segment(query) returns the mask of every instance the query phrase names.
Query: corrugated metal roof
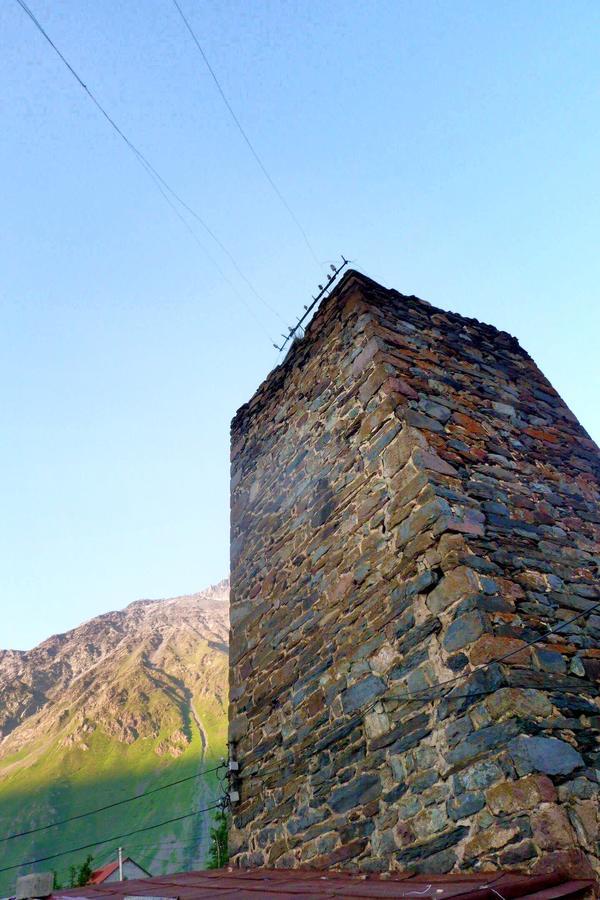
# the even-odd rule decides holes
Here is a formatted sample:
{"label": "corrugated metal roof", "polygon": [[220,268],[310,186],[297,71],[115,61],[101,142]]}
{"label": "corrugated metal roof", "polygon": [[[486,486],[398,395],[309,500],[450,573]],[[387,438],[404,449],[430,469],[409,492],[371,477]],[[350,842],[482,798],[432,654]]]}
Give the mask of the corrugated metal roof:
{"label": "corrugated metal roof", "polygon": [[460,897],[464,900],[556,900],[592,896],[597,883],[592,880],[570,880],[557,875],[522,875],[508,872],[471,875],[458,874],[454,875],[410,876],[399,874],[362,876],[341,872],[326,872],[306,870],[224,869],[185,873],[94,885],[54,893],[52,898],[76,898],[138,898],[149,897],[188,900],[207,898],[252,900],[278,898],[282,900],[303,900],[307,898],[405,898],[409,900],[443,900]]}

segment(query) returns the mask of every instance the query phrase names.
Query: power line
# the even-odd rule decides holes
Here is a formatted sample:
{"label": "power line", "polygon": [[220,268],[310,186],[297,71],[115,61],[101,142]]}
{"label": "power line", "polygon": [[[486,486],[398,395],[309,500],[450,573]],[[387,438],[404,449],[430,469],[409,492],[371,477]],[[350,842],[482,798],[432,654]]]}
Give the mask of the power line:
{"label": "power line", "polygon": [[[520,646],[502,655],[476,667],[469,672],[460,673],[452,678],[437,683],[433,688],[443,687],[457,682],[465,678],[494,664],[499,664],[532,646],[541,642],[549,636],[558,632],[568,625],[581,618],[588,616],[595,610],[600,608],[600,601],[590,607],[586,610],[573,616],[556,626],[548,629],[540,636],[525,642]],[[422,699],[426,696],[426,689],[422,689],[421,691],[412,693],[406,698],[412,701]]]}
{"label": "power line", "polygon": [[[584,618],[600,608],[600,602],[594,604],[586,610],[571,617],[553,628],[547,629],[545,633],[537,638],[532,639],[517,648],[478,666],[468,672],[460,673],[452,678],[437,683],[430,688],[424,689],[404,695],[390,695],[377,697],[372,702],[334,730],[334,736],[330,738],[328,745],[334,743],[346,734],[348,727],[354,727],[379,703],[386,700],[396,700],[402,702],[412,702],[419,701],[430,702],[436,700],[446,699],[446,694],[435,695],[430,692],[458,682],[480,671],[487,670],[490,666],[499,664],[521,652],[529,647],[542,642],[547,637],[560,631],[570,624],[579,619]],[[247,776],[248,778],[263,777],[281,771],[283,764],[283,760],[275,767]],[[472,692],[468,694],[449,696],[449,700],[464,698],[492,693],[496,690],[485,689],[479,692]],[[322,752],[322,747],[302,755],[300,762],[310,758]],[[378,633],[397,617],[394,615],[389,619],[374,633]],[[580,693],[580,691],[568,691],[564,689],[557,689],[557,693]],[[239,779],[244,777],[242,769],[236,774]],[[297,768],[297,763],[292,769]]]}
{"label": "power line", "polygon": [[150,849],[154,849],[158,848],[163,849],[168,849],[173,848],[183,850],[188,847],[197,845],[198,841],[198,837],[195,840],[187,841],[157,842],[141,844],[127,844],[127,850]]}
{"label": "power line", "polygon": [[242,125],[229,100],[197,36],[177,0],[172,1],[200,53],[226,107],[255,160],[260,168],[271,187],[297,227],[315,263],[321,268],[321,264],[308,237],[304,228],[267,169]]}
{"label": "power line", "polygon": [[152,178],[163,197],[193,239],[203,251],[218,271],[223,279],[229,286],[240,301],[250,316],[256,323],[265,336],[273,343],[272,337],[246,300],[226,274],[220,265],[200,240],[196,232],[187,221],[173,202],[171,198],[163,188],[158,177],[148,168],[146,169]]}
{"label": "power line", "polygon": [[90,843],[58,852],[46,856],[0,868],[0,873],[48,861],[66,855],[99,846],[102,844],[122,839],[138,833],[146,832],[150,830],[193,817],[220,807],[221,803],[216,803],[205,808],[193,811],[193,812],[176,817],[124,833],[102,838]]}
{"label": "power line", "polygon": [[196,855],[189,848],[197,847],[201,839],[201,835],[190,841],[156,842],[141,844],[131,844],[128,842],[124,848],[128,852],[133,851],[156,850],[169,851],[184,854],[186,853]]}
{"label": "power line", "polygon": [[[198,848],[202,836],[197,836],[195,839],[188,841],[156,842],[141,844],[131,844],[128,842],[122,848],[125,855],[135,851],[140,857],[148,855],[145,851],[166,851],[171,854],[176,853],[180,855],[185,855],[195,857],[197,854],[188,848]],[[100,851],[95,858],[96,867],[99,868],[111,861],[118,852],[118,846],[113,848]],[[149,861],[153,863],[158,863],[165,860],[157,860],[154,858]],[[105,857],[108,862],[100,864],[100,860]]]}
{"label": "power line", "polygon": [[237,272],[260,302],[269,310],[280,318],[279,314],[259,293],[244,273],[231,253],[199,213],[183,200],[180,196],[160,174],[145,156],[127,136],[100,102],[94,93],[85,83],[52,39],[24,0],[15,0],[46,40],[101,114],[134,155],[138,162],[152,178],[164,198],[175,212],[201,248],[253,317],[258,322],[251,308],[236,290],[217,262],[202,244],[193,230],[172,203],[166,192],[197,220],[206,232],[228,258]]}
{"label": "power line", "polygon": [[222,768],[226,764],[222,763],[219,766],[185,777],[150,790],[79,814],[38,827],[9,835],[0,839],[0,843],[9,841],[16,838],[26,836],[55,827],[96,814],[103,811],[152,795],[166,789],[215,772]]}
{"label": "power line", "polygon": [[[154,850],[158,849],[171,850],[175,850],[182,853],[189,847],[197,847],[203,836],[197,835],[189,840],[177,840],[155,841],[151,843],[136,844],[132,844],[128,842],[126,848],[127,852],[134,850],[140,850],[149,849]],[[111,856],[118,848],[103,850],[100,855]],[[216,805],[218,810],[223,810],[222,801]]]}

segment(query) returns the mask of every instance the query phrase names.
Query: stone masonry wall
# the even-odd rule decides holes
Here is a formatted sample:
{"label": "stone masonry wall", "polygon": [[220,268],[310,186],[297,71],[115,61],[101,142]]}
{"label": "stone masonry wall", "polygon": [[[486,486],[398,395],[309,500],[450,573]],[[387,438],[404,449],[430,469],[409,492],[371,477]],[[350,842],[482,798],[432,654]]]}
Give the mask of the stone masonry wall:
{"label": "stone masonry wall", "polygon": [[234,419],[232,430],[230,741],[240,767],[240,801],[234,808],[231,842],[234,862],[243,865],[341,867],[366,871],[404,870],[431,873],[479,869],[563,870],[573,875],[599,871],[600,681],[600,619],[598,577],[600,522],[600,457],[597,448],[517,341],[503,332],[383,288],[351,271],[319,310],[307,332]]}

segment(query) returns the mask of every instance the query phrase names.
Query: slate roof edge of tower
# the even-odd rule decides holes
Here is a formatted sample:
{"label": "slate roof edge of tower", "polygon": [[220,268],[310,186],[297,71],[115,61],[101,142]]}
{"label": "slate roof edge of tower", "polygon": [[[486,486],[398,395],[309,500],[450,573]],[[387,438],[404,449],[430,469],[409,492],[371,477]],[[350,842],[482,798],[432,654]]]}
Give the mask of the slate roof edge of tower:
{"label": "slate roof edge of tower", "polygon": [[315,339],[319,328],[336,307],[343,309],[342,301],[354,286],[362,290],[361,300],[368,305],[377,306],[377,297],[372,295],[375,292],[386,299],[417,306],[431,317],[444,316],[454,321],[461,321],[465,328],[475,328],[486,332],[512,352],[520,354],[533,365],[557,400],[566,407],[572,420],[577,423],[588,439],[594,443],[588,433],[528,352],[521,345],[517,337],[493,325],[457,312],[444,309],[414,295],[406,295],[393,288],[388,288],[356,269],[348,269],[326,298],[321,302],[305,330],[303,337],[294,340],[282,362],[273,368],[264,379],[248,401],[237,410],[231,422],[232,434],[240,425],[241,421],[259,405],[261,398],[284,384],[289,373],[306,358]]}

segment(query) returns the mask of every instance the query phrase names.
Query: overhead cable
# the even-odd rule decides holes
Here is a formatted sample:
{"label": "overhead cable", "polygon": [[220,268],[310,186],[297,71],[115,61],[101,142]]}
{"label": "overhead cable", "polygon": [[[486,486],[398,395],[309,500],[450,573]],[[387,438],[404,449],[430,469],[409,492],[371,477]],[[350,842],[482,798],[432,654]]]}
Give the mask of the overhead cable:
{"label": "overhead cable", "polygon": [[86,84],[52,39],[24,0],[15,0],[52,48],[94,105],[135,157],[138,162],[152,178],[164,198],[187,228],[195,237],[198,244],[211,262],[234,291],[247,310],[263,329],[263,327],[250,306],[235,288],[213,256],[208,252],[191,227],[181,215],[166,194],[173,198],[189,213],[197,220],[206,232],[228,258],[237,272],[258,300],[268,309],[284,321],[279,314],[259,293],[241,269],[235,258],[200,214],[184,201],[181,197],[160,174],[147,158],[127,136]]}
{"label": "overhead cable", "polygon": [[299,230],[306,245],[315,263],[321,268],[321,264],[303,226],[270,174],[242,125],[227,96],[195,32],[177,0],[172,1],[200,53],[205,64],[233,121],[243,138],[256,162],[276,195]]}
{"label": "overhead cable", "polygon": [[26,836],[55,827],[99,813],[149,796],[176,785],[216,772],[226,765],[222,762],[219,766],[173,781],[150,790],[97,808],[37,827],[0,838],[0,843],[6,842],[17,838]]}
{"label": "overhead cable", "polygon": [[[526,641],[518,647],[500,656],[473,668],[470,672],[466,672],[460,673],[452,678],[439,682],[431,687],[435,688],[440,688],[455,683],[480,671],[494,664],[499,664],[523,651],[528,648],[541,642],[549,636],[555,634],[578,619],[583,618],[589,615],[597,609],[600,609],[600,601],[590,607],[586,610],[573,616],[554,627],[549,628],[540,636]],[[422,699],[427,695],[427,689],[422,689],[419,691],[410,693],[406,698],[401,698],[412,701]]]}
{"label": "overhead cable", "polygon": [[159,848],[164,849],[179,849],[183,851],[188,847],[197,845],[199,841],[199,837],[193,840],[183,841],[159,841],[150,843],[138,844],[133,844],[127,843],[127,850],[140,849],[155,849]]}
{"label": "overhead cable", "polygon": [[55,859],[65,855],[82,851],[87,849],[94,848],[106,843],[123,839],[132,835],[144,832],[167,825],[184,820],[221,807],[221,803],[219,802],[207,807],[179,816],[164,820],[155,824],[132,830],[128,832],[109,836],[105,838],[101,838],[89,843],[57,852],[43,857],[25,861],[0,868],[0,873],[33,865]]}

